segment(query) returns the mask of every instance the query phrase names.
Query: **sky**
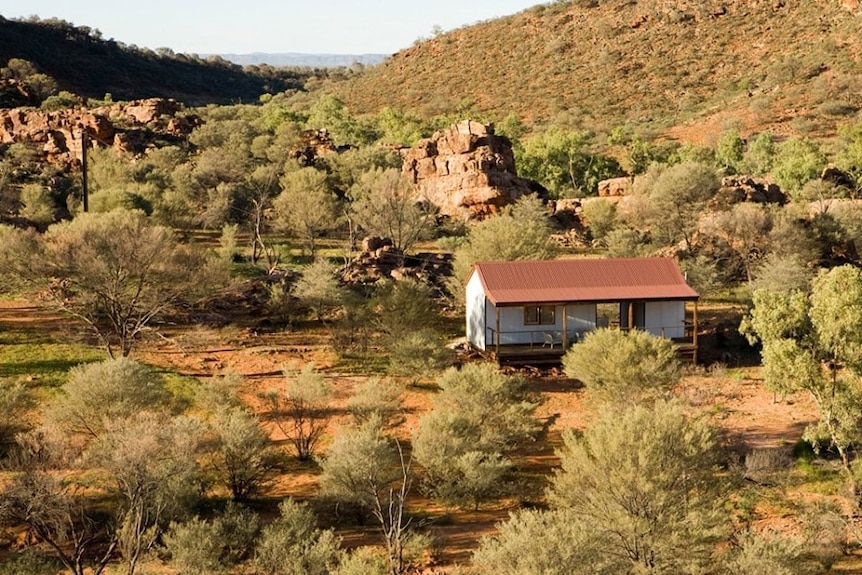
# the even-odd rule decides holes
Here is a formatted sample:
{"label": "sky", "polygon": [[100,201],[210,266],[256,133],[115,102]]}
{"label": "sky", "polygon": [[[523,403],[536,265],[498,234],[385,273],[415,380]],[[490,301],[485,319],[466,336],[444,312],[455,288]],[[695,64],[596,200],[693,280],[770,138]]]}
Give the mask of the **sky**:
{"label": "sky", "polygon": [[104,38],[143,48],[169,48],[177,52],[192,54],[239,54],[257,52],[278,53],[289,52],[331,54],[390,54],[411,46],[417,39],[431,37],[436,27],[446,31],[502,16],[513,14],[549,0],[205,0],[11,0],[1,0],[0,15],[8,19],[36,16],[43,19],[58,18],[76,25],[98,29]]}

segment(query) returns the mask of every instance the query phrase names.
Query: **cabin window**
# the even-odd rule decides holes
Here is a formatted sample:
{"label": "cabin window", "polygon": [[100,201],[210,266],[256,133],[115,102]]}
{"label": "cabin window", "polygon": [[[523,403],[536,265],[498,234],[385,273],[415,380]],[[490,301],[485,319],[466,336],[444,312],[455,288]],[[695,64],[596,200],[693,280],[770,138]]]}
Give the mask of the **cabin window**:
{"label": "cabin window", "polygon": [[553,325],[556,323],[555,318],[555,306],[549,305],[543,305],[539,306],[526,306],[524,309],[524,325]]}

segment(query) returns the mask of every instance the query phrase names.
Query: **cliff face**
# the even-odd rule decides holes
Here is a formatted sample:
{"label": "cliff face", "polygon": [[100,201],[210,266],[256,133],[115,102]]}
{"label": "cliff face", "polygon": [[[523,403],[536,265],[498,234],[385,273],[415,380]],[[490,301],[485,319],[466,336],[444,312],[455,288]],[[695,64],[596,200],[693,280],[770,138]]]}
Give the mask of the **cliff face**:
{"label": "cliff face", "polygon": [[547,198],[547,191],[536,182],[517,176],[511,142],[507,138],[495,135],[493,127],[467,120],[434,134],[431,138],[419,141],[414,147],[402,151],[404,161],[402,170],[404,177],[417,186],[419,196],[437,207],[442,215],[460,219],[481,218],[498,212],[500,208],[513,202],[524,194],[537,193],[543,198]]}

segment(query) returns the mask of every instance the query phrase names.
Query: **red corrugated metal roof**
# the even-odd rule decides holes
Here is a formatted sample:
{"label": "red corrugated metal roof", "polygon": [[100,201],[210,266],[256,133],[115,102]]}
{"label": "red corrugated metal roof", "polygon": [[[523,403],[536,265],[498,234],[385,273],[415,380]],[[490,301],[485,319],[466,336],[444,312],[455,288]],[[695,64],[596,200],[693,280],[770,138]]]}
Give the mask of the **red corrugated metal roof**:
{"label": "red corrugated metal roof", "polygon": [[533,303],[593,302],[607,302],[625,300],[696,300],[700,296],[687,284],[673,258],[621,258],[616,259],[574,259],[531,261],[481,262],[475,264],[473,273],[478,273],[486,295],[495,305]]}

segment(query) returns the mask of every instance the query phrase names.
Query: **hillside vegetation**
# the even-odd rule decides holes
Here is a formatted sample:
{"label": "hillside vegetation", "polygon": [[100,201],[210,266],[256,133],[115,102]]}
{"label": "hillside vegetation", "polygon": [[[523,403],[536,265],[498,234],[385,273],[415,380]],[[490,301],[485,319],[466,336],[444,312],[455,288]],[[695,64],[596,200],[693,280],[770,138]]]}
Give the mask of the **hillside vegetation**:
{"label": "hillside vegetation", "polygon": [[233,103],[239,101],[256,101],[262,93],[302,88],[307,71],[303,74],[295,70],[258,66],[244,68],[216,57],[205,60],[195,55],[174,54],[168,47],[154,51],[125,45],[112,39],[103,39],[99,31],[85,26],[76,27],[62,20],[24,21],[3,19],[0,15],[0,62],[16,59],[32,62],[43,73],[53,78],[60,89],[88,98],[101,98],[107,94],[118,100],[158,97],[173,98],[189,105],[202,105],[212,103]]}
{"label": "hillside vegetation", "polygon": [[644,136],[668,134],[703,143],[729,125],[743,133],[764,132],[828,137],[862,106],[859,27],[862,20],[858,9],[838,0],[785,1],[719,0],[579,0],[539,5],[518,14],[445,33],[400,52],[367,73],[332,88],[356,113],[375,111],[387,106],[422,111],[426,116],[460,108],[472,108],[499,122],[512,112],[528,124],[550,123],[603,131],[622,126]]}

